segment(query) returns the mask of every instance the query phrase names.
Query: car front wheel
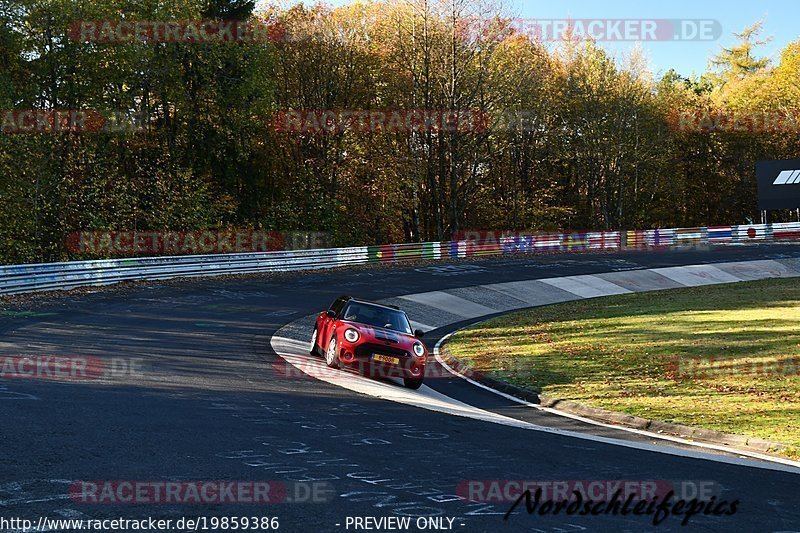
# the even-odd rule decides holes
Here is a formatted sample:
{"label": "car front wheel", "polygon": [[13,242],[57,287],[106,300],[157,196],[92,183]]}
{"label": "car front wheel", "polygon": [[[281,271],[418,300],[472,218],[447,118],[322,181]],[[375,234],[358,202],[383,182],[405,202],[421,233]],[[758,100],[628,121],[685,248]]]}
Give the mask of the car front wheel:
{"label": "car front wheel", "polygon": [[337,369],[339,368],[339,361],[337,355],[337,345],[335,337],[331,339],[328,348],[325,354],[326,363],[329,367]]}

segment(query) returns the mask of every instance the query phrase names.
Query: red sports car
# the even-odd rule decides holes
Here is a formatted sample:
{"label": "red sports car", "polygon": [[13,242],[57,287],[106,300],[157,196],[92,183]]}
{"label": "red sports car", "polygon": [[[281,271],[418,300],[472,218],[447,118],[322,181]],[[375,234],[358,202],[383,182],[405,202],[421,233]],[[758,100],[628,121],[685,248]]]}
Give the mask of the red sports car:
{"label": "red sports car", "polygon": [[324,355],[327,365],[333,368],[345,368],[358,371],[374,377],[403,377],[405,386],[412,389],[419,389],[423,383],[428,352],[424,344],[419,340],[424,334],[419,330],[413,332],[407,315],[397,307],[379,304],[346,296],[337,299],[328,310],[319,314],[312,335],[311,354]]}

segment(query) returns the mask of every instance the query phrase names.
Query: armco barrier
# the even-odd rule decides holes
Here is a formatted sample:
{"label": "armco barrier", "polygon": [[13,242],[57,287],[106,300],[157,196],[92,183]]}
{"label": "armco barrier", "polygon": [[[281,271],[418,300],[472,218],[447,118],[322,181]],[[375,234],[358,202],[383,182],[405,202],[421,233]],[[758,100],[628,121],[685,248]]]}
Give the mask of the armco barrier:
{"label": "armco barrier", "polygon": [[507,234],[482,232],[479,239],[444,242],[419,243],[327,249],[265,252],[259,253],[134,258],[4,266],[0,267],[0,294],[15,294],[38,291],[70,289],[78,287],[107,285],[130,280],[154,280],[185,277],[200,277],[278,271],[291,271],[328,268],[377,262],[395,263],[420,259],[431,260],[498,255],[548,253],[633,249],[634,250],[691,247],[702,245],[733,245],[774,241],[800,240],[800,223],[653,230],[618,232],[595,232],[564,234]]}

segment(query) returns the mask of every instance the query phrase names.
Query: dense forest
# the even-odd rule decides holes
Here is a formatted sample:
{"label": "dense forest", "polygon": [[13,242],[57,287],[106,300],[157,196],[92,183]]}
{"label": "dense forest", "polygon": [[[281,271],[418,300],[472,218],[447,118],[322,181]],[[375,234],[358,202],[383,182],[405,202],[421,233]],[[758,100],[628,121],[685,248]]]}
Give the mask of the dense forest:
{"label": "dense forest", "polygon": [[[0,263],[53,261],[74,258],[66,246],[70,233],[83,230],[190,230],[248,228],[269,231],[323,231],[335,245],[447,240],[453,232],[465,229],[565,230],[669,227],[739,223],[758,218],[754,170],[756,160],[794,158],[800,154],[800,127],[791,119],[800,107],[800,40],[790,43],[772,60],[761,56],[764,39],[760,22],[720,42],[734,42],[709,59],[708,72],[690,79],[675,71],[653,74],[644,53],[636,48],[624,57],[612,57],[599,44],[579,38],[552,43],[519,33],[506,14],[484,0],[383,0],[333,8],[322,5],[264,5],[238,0],[0,0]],[[269,38],[219,42],[83,39],[74,32],[76,21],[240,21],[267,26]],[[290,131],[275,124],[289,112],[313,110],[410,110],[480,116],[480,127],[366,131],[362,128]],[[104,126],[80,131],[20,131],[18,118],[23,110],[84,111],[105,121]],[[774,116],[786,117],[779,126],[726,127],[733,117]]]}

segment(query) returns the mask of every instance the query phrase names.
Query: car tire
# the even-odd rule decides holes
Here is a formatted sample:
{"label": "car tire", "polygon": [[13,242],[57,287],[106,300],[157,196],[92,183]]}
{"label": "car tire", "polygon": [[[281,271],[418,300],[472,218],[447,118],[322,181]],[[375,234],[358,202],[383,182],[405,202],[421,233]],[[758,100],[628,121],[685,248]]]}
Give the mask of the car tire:
{"label": "car tire", "polygon": [[325,358],[327,366],[331,368],[337,369],[340,367],[338,357],[336,353],[337,349],[337,345],[335,335],[331,340],[325,353]]}
{"label": "car tire", "polygon": [[403,379],[405,387],[414,390],[418,390],[423,384],[424,379],[420,378],[415,379],[413,378],[405,378]]}
{"label": "car tire", "polygon": [[315,326],[313,331],[310,346],[310,355],[317,356],[321,355],[321,351],[317,344],[318,330]]}

